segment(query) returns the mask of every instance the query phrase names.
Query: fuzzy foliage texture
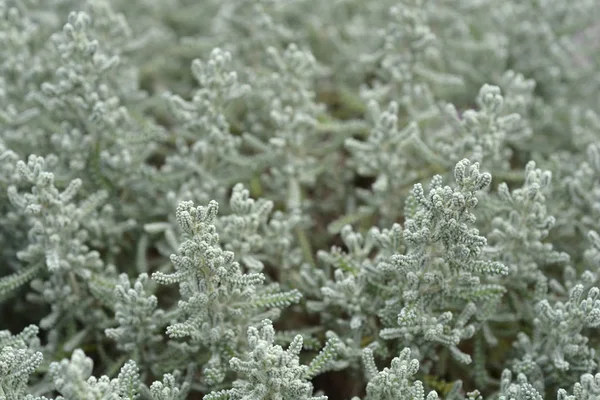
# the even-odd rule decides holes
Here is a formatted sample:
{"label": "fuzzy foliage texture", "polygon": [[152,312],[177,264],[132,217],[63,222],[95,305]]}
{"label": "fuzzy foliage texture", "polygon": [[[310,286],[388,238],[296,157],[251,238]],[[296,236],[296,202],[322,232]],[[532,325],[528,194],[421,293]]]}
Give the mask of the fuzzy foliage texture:
{"label": "fuzzy foliage texture", "polygon": [[0,400],[483,400],[600,400],[600,7],[597,0],[0,0]]}

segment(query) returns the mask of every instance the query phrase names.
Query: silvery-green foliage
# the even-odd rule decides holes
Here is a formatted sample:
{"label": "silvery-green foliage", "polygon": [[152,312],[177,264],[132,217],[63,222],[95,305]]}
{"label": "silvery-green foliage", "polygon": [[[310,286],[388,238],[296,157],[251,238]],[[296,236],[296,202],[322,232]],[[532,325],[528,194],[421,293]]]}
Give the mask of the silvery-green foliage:
{"label": "silvery-green foliage", "polygon": [[[498,8],[493,1],[423,2],[404,1],[394,6],[402,11],[395,15],[414,16],[411,21],[418,21],[420,33],[429,38],[430,46],[424,56],[411,65],[413,69],[422,65],[422,60],[444,60],[427,66],[438,74],[426,77],[439,76],[442,71],[448,76],[460,76],[469,89],[487,82],[502,86],[502,77],[506,70],[512,70],[529,78],[538,78],[534,108],[537,117],[532,121],[537,133],[534,146],[521,142],[518,147],[532,149],[540,155],[546,155],[542,141],[553,140],[557,143],[569,142],[569,135],[558,135],[566,129],[578,129],[582,124],[576,115],[589,115],[597,106],[597,97],[591,96],[598,81],[594,74],[598,60],[585,56],[587,49],[594,49],[593,32],[589,32],[598,10],[593,1],[582,1],[572,8],[553,2],[544,2],[543,6],[532,2],[504,5]],[[435,102],[439,100],[439,95],[450,96],[455,95],[465,100],[465,85],[459,84],[450,89],[442,83],[453,81],[446,79],[425,79],[421,76],[415,76],[414,81],[421,84],[419,96],[413,96],[414,100],[423,105],[420,109],[435,111]],[[349,19],[351,24],[356,24],[357,33],[369,38],[375,30],[368,30],[369,23],[365,21],[368,17],[382,19],[381,9],[389,7],[388,2],[378,2],[378,7],[371,6],[368,15]],[[404,42],[397,40],[392,43],[403,43],[414,36],[415,23],[394,24],[381,37],[394,37],[394,31]],[[413,59],[415,52],[413,47],[405,46],[393,57]],[[405,63],[391,64],[396,76],[406,75]],[[379,72],[379,87],[389,90],[392,80],[382,78]],[[571,97],[577,104],[552,104],[553,99],[559,100]],[[552,90],[577,90],[577,95],[563,93],[550,96]],[[533,59],[537,60],[533,64],[545,66],[538,68],[519,63]],[[362,40],[363,48],[369,49],[366,53],[373,52],[369,40]],[[575,110],[572,115],[566,115],[561,110]],[[536,53],[536,57],[524,56]],[[558,119],[556,113],[562,113]]]}
{"label": "silvery-green foliage", "polygon": [[148,368],[155,365],[160,358],[153,351],[162,340],[162,333],[167,323],[167,317],[162,309],[157,309],[157,296],[147,293],[149,274],[141,273],[132,285],[127,275],[122,273],[119,277],[119,281],[115,286],[114,295],[116,299],[113,305],[117,327],[105,329],[105,334],[117,343],[117,347],[127,353],[141,368]]}
{"label": "silvery-green foliage", "polygon": [[309,380],[326,369],[335,356],[336,350],[335,339],[329,342],[317,357],[308,365],[300,364],[299,356],[303,343],[302,336],[297,335],[286,350],[279,346],[274,344],[275,334],[271,320],[265,320],[257,327],[248,327],[248,340],[249,350],[245,357],[239,358],[235,357],[230,360],[231,367],[240,377],[234,381],[232,389],[211,393],[203,398],[207,400],[230,399],[257,399],[326,400],[327,396],[313,396],[313,388]]}
{"label": "silvery-green foliage", "polygon": [[571,120],[573,139],[573,145],[579,149],[583,149],[595,143],[597,139],[596,133],[600,130],[600,117],[597,112],[592,109],[587,108],[585,109],[576,109],[572,111]]}
{"label": "silvery-green foliage", "polygon": [[302,256],[299,252],[299,248],[295,246],[295,229],[302,221],[296,209],[286,214],[280,211],[273,212],[274,202],[261,198],[255,200],[249,196],[249,191],[241,184],[237,184],[233,188],[229,203],[230,214],[222,216],[217,221],[221,241],[225,250],[234,252],[239,261],[248,271],[259,272],[263,270],[265,262],[279,270],[288,270],[301,262]]}
{"label": "silvery-green foliage", "polygon": [[[528,2],[511,2],[499,6],[493,1],[468,1],[450,2],[453,7],[448,11],[439,4],[431,2],[430,21],[436,21],[434,32],[444,45],[444,53],[448,55],[463,53],[461,57],[446,57],[449,69],[471,81],[496,83],[505,70],[513,70],[536,82],[535,118],[531,120],[537,134],[533,139],[534,145],[521,144],[541,155],[554,146],[543,146],[550,141],[559,146],[570,142],[573,136],[558,134],[579,125],[577,116],[597,109],[598,99],[594,94],[597,90],[598,81],[595,75],[599,61],[591,55],[597,50],[597,42],[594,38],[597,33],[595,22],[599,12],[594,0],[582,0],[572,6],[556,1]],[[562,102],[568,98],[573,100],[568,104]],[[456,18],[458,12],[463,18]]]}
{"label": "silvery-green foliage", "polygon": [[[369,211],[377,210],[385,218],[393,218],[399,213],[398,198],[406,189],[410,185],[420,178],[417,170],[408,171],[408,166],[412,161],[407,155],[414,150],[412,144],[419,140],[420,131],[417,124],[413,122],[404,127],[398,127],[398,106],[397,102],[391,102],[385,110],[381,110],[377,102],[371,101],[368,108],[370,118],[373,124],[373,128],[366,140],[348,139],[345,144],[352,155],[352,164],[359,175],[376,178],[370,190],[358,189],[357,197],[367,203]],[[408,157],[398,157],[403,153]]]}
{"label": "silvery-green foliage", "polygon": [[[21,263],[21,269],[2,279],[3,295],[34,278],[31,285],[36,293],[31,295],[30,301],[51,305],[52,311],[39,324],[47,328],[72,319],[93,324],[105,318],[101,309],[91,312],[91,306],[95,302],[94,295],[102,296],[102,292],[109,285],[112,266],[105,266],[99,252],[88,246],[90,232],[86,228],[87,222],[97,218],[99,205],[106,199],[106,193],[99,192],[78,203],[74,201],[81,185],[81,180],[73,180],[60,192],[54,184],[54,174],[46,170],[46,163],[50,168],[55,162],[55,158],[50,157],[46,160],[33,154],[26,163],[20,160],[16,166],[22,181],[32,188],[26,191],[19,191],[15,185],[8,187],[8,196],[11,203],[25,218],[29,227],[28,238],[29,244],[17,253],[17,257]],[[82,291],[88,293],[89,297],[83,296]]]}
{"label": "silvery-green foliage", "polygon": [[[571,167],[562,179],[562,191],[557,194],[557,199],[561,201],[561,207],[564,207],[564,212],[558,220],[557,234],[561,236],[571,236],[576,235],[580,238],[584,238],[590,230],[597,230],[600,216],[600,147],[597,142],[586,147],[586,157],[579,163]],[[576,240],[573,246],[577,246],[579,251],[583,251],[583,247]]]}
{"label": "silvery-green foliage", "polygon": [[488,353],[501,342],[497,335],[504,336],[506,332],[495,332],[494,324],[533,320],[536,315],[535,303],[544,299],[547,282],[546,274],[553,268],[566,266],[570,259],[569,254],[555,250],[548,240],[549,232],[556,220],[547,210],[547,203],[551,194],[551,173],[537,168],[533,160],[525,166],[525,179],[522,186],[511,191],[506,182],[501,183],[495,193],[490,193],[484,198],[483,211],[483,221],[478,224],[491,230],[485,235],[489,240],[485,252],[491,258],[504,264],[509,271],[507,275],[497,278],[496,282],[501,284],[508,290],[502,302],[490,309],[493,313],[490,319],[482,324],[483,336],[477,338],[477,350],[474,355],[475,364],[474,373],[479,382],[478,387],[484,390],[484,382],[491,382],[485,371],[485,365],[488,359]]}
{"label": "silvery-green foliage", "polygon": [[522,318],[531,319],[534,312],[529,300],[530,290],[543,278],[550,267],[564,266],[571,260],[568,254],[557,250],[546,240],[556,220],[548,211],[547,204],[551,195],[551,172],[536,168],[535,162],[531,161],[525,167],[525,178],[522,186],[511,191],[505,181],[498,186],[497,197],[487,199],[486,212],[492,215],[487,236],[490,245],[485,252],[508,267],[509,274],[502,281],[508,290],[507,299],[511,309],[510,313],[515,313]]}
{"label": "silvery-green foliage", "polygon": [[412,358],[410,349],[406,348],[401,351],[400,355],[392,360],[390,367],[386,367],[382,371],[378,371],[372,352],[368,347],[363,351],[363,362],[369,380],[367,386],[365,400],[389,400],[400,399],[433,400],[438,399],[438,395],[434,390],[425,395],[425,390],[422,382],[413,378],[419,372],[419,363],[417,359]]}
{"label": "silvery-green foliage", "polygon": [[[349,139],[344,143],[352,155],[352,165],[359,175],[376,178],[370,190],[358,189],[357,196],[371,211],[380,214],[384,220],[396,218],[401,210],[398,206],[398,198],[404,198],[410,186],[435,172],[443,173],[465,156],[473,162],[484,163],[503,177],[510,169],[510,160],[513,154],[512,143],[523,143],[532,135],[526,119],[517,112],[526,112],[527,92],[533,85],[509,74],[505,77],[511,90],[505,99],[499,86],[483,85],[475,101],[479,109],[458,110],[453,104],[437,105],[427,115],[427,122],[423,122],[413,116],[403,128],[398,127],[399,104],[392,101],[386,110],[381,110],[376,102],[370,101],[368,111],[373,124],[372,130],[366,140]],[[423,165],[415,170],[414,165]]]}
{"label": "silvery-green foliage", "polygon": [[533,385],[528,383],[526,375],[520,374],[517,376],[516,383],[512,381],[512,373],[508,370],[504,370],[501,377],[500,388],[498,400],[542,400],[543,398]]}
{"label": "silvery-green foliage", "polygon": [[20,232],[19,226],[22,226],[24,216],[20,213],[14,211],[9,203],[6,191],[8,187],[20,181],[20,177],[16,167],[16,164],[19,159],[18,154],[6,147],[0,138],[0,211],[4,217],[2,224],[6,229],[0,230],[0,253],[4,262],[4,266],[0,268],[3,272],[3,275],[19,268],[16,253],[21,249],[23,241],[26,240],[26,232]]}
{"label": "silvery-green foliage", "polygon": [[533,334],[529,336],[520,332],[514,345],[520,355],[514,362],[513,370],[526,375],[531,383],[542,393],[550,387],[570,385],[579,379],[581,375],[595,371],[597,367],[597,361],[595,348],[589,345],[589,336],[590,328],[598,328],[600,324],[600,290],[596,287],[589,288],[589,284],[595,282],[598,277],[586,270],[580,282],[570,288],[561,287],[556,281],[552,286],[566,295],[563,301],[558,301],[551,303],[547,298],[536,303],[535,310],[536,314],[533,323]]}
{"label": "silvery-green foliage", "polygon": [[469,322],[474,315],[480,322],[488,318],[505,290],[502,285],[486,281],[497,275],[506,275],[507,269],[501,262],[485,259],[486,239],[478,234],[477,230],[468,226],[476,221],[471,211],[477,204],[476,193],[490,184],[491,176],[486,173],[480,173],[477,164],[471,165],[468,160],[462,160],[455,167],[456,188],[442,185],[441,176],[434,177],[427,195],[421,184],[415,185],[412,195],[407,201],[404,228],[397,224],[389,230],[374,229],[364,238],[348,226],[342,229],[342,236],[347,252],[335,247],[330,253],[320,252],[318,257],[332,270],[333,280],[322,273],[314,273],[304,270],[303,275],[307,288],[321,286],[320,292],[312,291],[314,298],[307,303],[309,310],[320,313],[326,322],[337,330],[343,329],[345,337],[352,339],[350,347],[356,347],[365,339],[371,341],[378,336],[385,340],[394,340],[402,346],[416,345],[425,353],[433,350],[424,343],[439,344],[448,348],[452,355],[462,362],[469,363],[471,358],[458,349],[457,345],[474,334],[477,326]]}
{"label": "silvery-green foliage", "polygon": [[[224,204],[226,211],[215,220],[215,225],[219,233],[219,241],[223,249],[234,253],[238,262],[249,272],[261,272],[265,265],[279,271],[288,270],[298,266],[304,259],[296,239],[297,229],[306,224],[306,218],[302,218],[298,209],[292,209],[286,212],[279,210],[273,212],[274,202],[262,198],[254,199],[250,197],[249,190],[242,184],[236,184],[232,189],[228,202]],[[178,249],[181,233],[175,216],[169,218],[170,222],[158,222],[146,224],[145,231],[152,235],[163,233],[163,240],[154,243],[161,254],[168,256]],[[167,197],[168,202],[175,202],[176,196],[172,191]]]}
{"label": "silvery-green foliage", "polygon": [[55,400],[90,400],[99,399],[134,400],[139,398],[140,385],[138,369],[134,361],[129,361],[122,366],[117,377],[112,379],[105,375],[97,378],[92,375],[93,367],[93,362],[81,349],[76,349],[69,360],[65,359],[59,362],[54,362],[50,365],[49,374],[56,389],[61,394]]}
{"label": "silvery-green foliage", "polygon": [[380,38],[380,46],[365,59],[375,71],[375,77],[372,88],[362,87],[362,97],[382,101],[397,98],[401,106],[409,116],[417,121],[426,120],[428,112],[436,110],[432,88],[442,86],[459,86],[463,83],[460,77],[442,72],[444,62],[440,48],[441,43],[431,28],[429,19],[431,12],[422,0],[409,0],[389,7],[387,17],[377,33]]}
{"label": "silvery-green foliage", "polygon": [[150,387],[149,390],[142,386],[142,391],[146,397],[152,400],[186,400],[190,390],[190,383],[193,375],[189,372],[193,372],[193,368],[188,368],[188,373],[185,379],[181,382],[182,375],[180,371],[175,371],[174,373],[164,374],[162,381],[154,381]]}
{"label": "silvery-green foliage", "polygon": [[530,128],[519,114],[505,109],[505,99],[499,87],[486,84],[481,88],[475,101],[480,110],[466,110],[459,113],[454,105],[448,104],[445,111],[451,119],[454,134],[462,139],[447,144],[439,149],[443,157],[450,158],[457,154],[464,154],[472,161],[482,163],[495,171],[502,172],[510,169],[509,161],[512,156],[511,143],[518,143],[525,142],[532,133]]}
{"label": "silvery-green foliage", "polygon": [[288,10],[293,9],[298,2],[302,4],[303,0],[290,2],[267,0],[251,1],[243,0],[235,3],[222,4],[215,16],[213,23],[214,31],[220,41],[227,45],[231,50],[247,59],[255,59],[261,57],[257,53],[269,46],[293,41],[295,33],[282,23]]}
{"label": "silvery-green foliage", "polygon": [[[507,47],[515,69],[536,81],[537,91],[542,99],[535,108],[539,117],[535,121],[536,131],[541,132],[534,139],[536,152],[545,153],[544,148],[577,145],[578,135],[559,135],[566,130],[576,130],[583,125],[585,130],[586,121],[581,121],[579,115],[589,115],[590,111],[597,112],[598,106],[597,90],[600,83],[597,78],[598,59],[589,55],[597,53],[597,40],[591,38],[597,35],[595,22],[600,14],[594,1],[580,1],[573,7],[568,7],[556,1],[543,1],[541,7],[533,7],[528,4],[519,3],[512,7],[499,7],[498,11],[503,14],[501,25],[509,24],[514,25],[513,29],[506,30],[505,35],[510,42],[518,45]],[[529,21],[523,24],[515,24],[516,21]],[[546,146],[550,140],[555,146]]]}
{"label": "silvery-green foliage", "polygon": [[5,134],[8,138],[20,127],[37,114],[35,109],[27,107],[17,96],[21,96],[30,89],[30,83],[31,75],[35,75],[37,68],[26,68],[25,62],[31,62],[33,55],[31,49],[35,41],[40,39],[37,35],[38,28],[28,13],[28,8],[24,4],[18,7],[12,2],[2,1],[0,5],[0,31],[5,32],[11,32],[11,35],[3,35],[1,41],[2,47],[6,53],[0,65],[1,76],[0,103],[2,107],[0,118],[4,126]]}
{"label": "silvery-green foliage", "polygon": [[[333,279],[328,278],[325,274],[312,274],[308,271],[303,271],[303,276],[309,285],[319,288],[318,299],[309,300],[307,304],[309,310],[321,314],[323,319],[336,324],[338,328],[342,327],[358,332],[365,330],[364,335],[375,335],[377,330],[372,316],[383,306],[373,295],[369,295],[369,290],[373,288],[369,281],[369,277],[375,275],[377,263],[369,258],[370,252],[376,248],[372,233],[365,238],[359,233],[353,231],[351,226],[346,225],[341,232],[341,237],[347,251],[335,246],[329,252],[319,251],[318,257],[328,269],[332,270]],[[340,314],[349,316],[345,319],[339,318]],[[357,333],[357,337],[360,343],[361,335]],[[378,255],[376,261],[383,257]],[[400,226],[396,226],[396,230],[400,230]]]}
{"label": "silvery-green foliage", "polygon": [[[76,349],[70,359],[64,359],[59,362],[52,362],[49,367],[48,376],[51,381],[51,388],[60,394],[54,400],[134,400],[138,399],[159,400],[182,400],[186,398],[190,386],[189,382],[193,369],[189,369],[188,374],[184,381],[180,383],[181,373],[177,370],[172,374],[165,374],[162,381],[154,381],[149,389],[142,381],[136,364],[132,359],[120,367],[117,376],[111,380],[106,374],[98,378],[92,375],[94,363],[81,349]],[[22,350],[17,357],[11,357],[13,365],[3,364],[14,369],[13,375],[0,381],[0,399],[5,400],[21,399],[30,400],[50,400],[44,396],[25,395],[23,389],[15,393],[17,379],[28,379],[22,376],[26,373],[32,373],[41,363],[41,353],[36,353],[39,360],[35,358],[30,358],[27,365],[21,368],[13,364],[25,354]],[[32,330],[33,326],[27,329],[35,336],[36,330]],[[26,331],[14,338],[19,340]],[[4,348],[9,352],[13,349],[9,346]]]}
{"label": "silvery-green foliage", "polygon": [[224,202],[227,198],[226,193],[227,186],[222,183],[230,179],[239,179],[244,172],[251,172],[243,162],[239,149],[241,138],[231,133],[231,127],[227,115],[230,105],[237,99],[244,96],[250,89],[249,85],[239,82],[237,72],[232,69],[232,54],[217,48],[212,51],[208,60],[195,59],[192,63],[192,74],[200,86],[189,102],[178,95],[166,93],[170,108],[179,123],[175,129],[176,135],[174,141],[178,151],[167,158],[157,177],[162,185],[168,185],[179,194],[178,199],[183,197],[201,202],[208,202],[212,197]]}
{"label": "silvery-green foliage", "polygon": [[[346,144],[357,160],[358,174],[376,177],[373,187],[374,195],[359,192],[360,198],[375,209],[380,209],[385,219],[397,217],[397,197],[403,198],[410,187],[425,176],[431,176],[436,166],[449,167],[467,155],[463,154],[458,158],[448,159],[433,151],[432,147],[445,133],[440,124],[442,114],[433,88],[437,85],[461,85],[461,78],[437,73],[439,65],[444,63],[438,48],[439,42],[428,24],[428,11],[422,0],[410,1],[390,7],[386,16],[389,21],[384,28],[377,30],[381,44],[362,60],[369,64],[368,73],[374,75],[372,87],[362,86],[361,96],[369,102],[369,114],[373,124],[373,133],[369,135],[364,145],[355,139],[349,139]],[[389,104],[384,112],[379,105]],[[419,171],[428,171],[420,176],[415,174]],[[404,117],[398,121],[398,111]],[[422,168],[414,168],[417,164]],[[376,154],[371,153],[376,148]],[[450,156],[456,157],[456,152]]]}
{"label": "silvery-green foliage", "polygon": [[[145,41],[133,39],[133,35],[123,15],[113,12],[107,1],[79,3],[80,10],[71,13],[60,30],[60,20],[45,19],[47,11],[42,5],[35,4],[32,8],[40,8],[38,15],[25,7],[9,8],[20,11],[14,15],[22,25],[30,23],[40,36],[49,35],[43,43],[27,42],[21,51],[21,57],[26,57],[27,49],[33,53],[30,66],[13,70],[9,75],[15,82],[22,82],[9,99],[13,101],[19,98],[20,104],[14,104],[15,110],[27,113],[26,121],[11,123],[11,129],[6,131],[6,141],[23,157],[42,148],[48,153],[68,153],[73,155],[67,160],[59,159],[56,171],[67,179],[82,179],[83,191],[87,194],[102,189],[113,195],[130,196],[144,202],[155,195],[154,187],[141,184],[144,161],[156,150],[162,131],[153,121],[140,118],[144,108],[144,94],[138,87],[137,67],[128,62],[128,54],[137,50]],[[133,226],[133,218],[140,218],[139,209],[142,205],[110,201],[113,213],[119,218],[130,219],[129,224]],[[19,140],[24,134],[29,138],[26,144]],[[118,247],[104,242],[115,253]],[[152,204],[146,203],[143,207],[150,212]],[[122,174],[123,170],[130,170],[130,174]],[[28,130],[22,125],[28,123]]]}
{"label": "silvery-green foliage", "polygon": [[[600,11],[596,0],[504,0],[335,0],[202,0],[0,0],[0,313],[4,329],[27,333],[21,342],[3,330],[0,340],[0,399],[87,398],[185,399],[203,395],[244,397],[258,386],[284,397],[319,398],[321,387],[332,400],[357,397],[368,384],[366,398],[424,398],[427,391],[450,400],[494,398],[598,399],[598,313],[600,129],[598,26]],[[323,349],[304,376],[299,333],[307,350]],[[279,320],[255,335],[249,341],[245,331],[266,318]],[[366,346],[373,354],[370,373],[363,375],[360,360]],[[479,165],[492,173],[499,190],[490,189],[490,175],[479,172]],[[317,371],[336,370],[314,380],[315,395],[310,382]],[[456,164],[456,185],[445,186]],[[41,347],[35,340],[31,324],[38,324]],[[216,217],[214,198],[225,212]],[[374,363],[392,366],[379,372]],[[275,345],[292,344],[287,352]],[[210,206],[197,209],[190,201]],[[289,370],[276,363],[285,359]]]}
{"label": "silvery-green foliage", "polygon": [[[581,51],[594,44],[584,41],[577,33],[585,33],[586,29],[594,26],[595,19],[598,15],[598,10],[594,1],[586,0],[578,2],[572,6],[553,0],[548,0],[531,4],[527,3],[512,3],[498,7],[496,12],[502,19],[500,24],[513,24],[512,29],[506,29],[506,37],[516,46],[509,46],[507,49],[516,69],[530,76],[540,84],[548,97],[559,98],[567,94],[555,92],[583,89],[582,84],[592,73],[594,60],[584,60]],[[583,101],[594,90],[590,87],[579,94]],[[597,84],[593,77],[589,83]],[[556,84],[561,81],[568,84]]]}
{"label": "silvery-green foliage", "polygon": [[[362,354],[362,346],[366,343],[377,341],[380,325],[378,313],[386,303],[396,301],[396,292],[385,288],[403,284],[393,280],[387,280],[378,269],[394,254],[403,250],[402,227],[397,223],[390,229],[380,229],[373,227],[365,236],[355,231],[348,224],[341,229],[341,236],[345,249],[335,246],[329,252],[319,251],[317,255],[324,268],[316,271],[305,264],[301,270],[301,288],[308,298],[307,309],[321,316],[323,326],[341,333],[340,338],[346,343],[339,356],[350,365],[356,365]],[[386,346],[377,347],[379,353],[386,354]]]}
{"label": "silvery-green foliage", "polygon": [[[341,229],[341,237],[345,249],[335,246],[328,252],[320,250],[317,254],[320,268],[316,269],[305,263],[301,268],[299,281],[293,283],[300,288],[307,298],[306,306],[308,311],[320,315],[322,323],[320,330],[331,329],[339,333],[339,339],[345,344],[339,348],[339,365],[345,364],[349,368],[357,369],[357,363],[361,356],[363,345],[378,341],[380,322],[377,314],[389,299],[390,294],[384,289],[387,285],[392,286],[398,283],[391,280],[385,283],[378,271],[378,265],[384,262],[392,255],[402,249],[402,227],[397,223],[392,228],[380,230],[374,226],[365,236],[355,231],[348,224]],[[387,355],[387,348],[373,343],[379,354]]]}
{"label": "silvery-green foliage", "polygon": [[0,331],[0,399],[5,400],[19,400],[25,397],[28,387],[29,378],[42,363],[43,359],[43,354],[39,351],[40,345],[37,335],[39,330],[36,325],[30,325],[17,335],[13,335],[7,330]]}
{"label": "silvery-green foliage", "polygon": [[559,389],[557,395],[557,400],[597,400],[600,396],[600,374],[594,374],[596,375],[588,374],[583,374],[579,382],[575,383],[571,395],[564,389]]}
{"label": "silvery-green foliage", "polygon": [[311,204],[303,195],[303,187],[314,187],[321,176],[327,172],[327,166],[336,162],[337,156],[324,157],[333,149],[339,147],[339,143],[328,137],[318,129],[318,117],[324,110],[322,105],[317,103],[312,81],[318,72],[318,66],[312,52],[292,43],[283,50],[272,47],[267,48],[264,55],[265,59],[263,68],[248,71],[248,78],[255,89],[249,99],[249,113],[246,119],[244,138],[247,145],[251,147],[259,167],[263,164],[269,167],[267,171],[259,170],[263,185],[273,194],[278,194],[277,201],[284,201],[289,209]]}
{"label": "silvery-green foliage", "polygon": [[588,264],[593,268],[597,270],[600,265],[600,235],[595,231],[589,231],[587,236],[589,241],[591,245],[584,253],[584,257]]}
{"label": "silvery-green foliage", "polygon": [[[471,358],[456,347],[461,339],[471,338],[477,326],[467,323],[473,315],[482,322],[490,317],[490,305],[497,303],[506,290],[502,285],[487,282],[491,277],[508,274],[507,267],[500,262],[487,259],[484,251],[487,241],[476,229],[469,226],[476,221],[471,211],[478,203],[476,193],[489,185],[492,177],[487,173],[480,173],[478,163],[471,165],[468,160],[462,160],[456,166],[454,172],[457,187],[443,186],[441,176],[434,177],[426,194],[421,184],[416,184],[405,206],[406,219],[403,236],[407,252],[392,256],[388,262],[380,267],[383,274],[405,283],[398,301],[388,301],[379,314],[384,321],[397,320],[398,327],[381,329],[380,336],[385,339],[397,339],[410,342],[429,341],[447,346],[455,358],[464,362],[470,362]],[[453,314],[458,314],[453,322]]]}
{"label": "silvery-green foliage", "polygon": [[[123,195],[130,195],[141,200],[148,196],[156,195],[148,186],[140,186],[144,162],[156,149],[156,141],[162,131],[151,122],[137,119],[139,110],[127,105],[135,102],[139,104],[144,95],[136,86],[136,68],[125,63],[126,53],[135,49],[131,32],[123,16],[113,13],[106,3],[98,2],[90,6],[89,12],[71,13],[62,31],[50,37],[60,63],[53,77],[40,85],[40,91],[33,95],[34,101],[53,119],[44,123],[49,135],[48,139],[56,152],[71,152],[76,155],[65,167],[70,173],[79,176],[84,173],[88,174],[96,187]],[[118,203],[113,205],[123,216],[138,217],[136,208],[126,209]],[[133,171],[129,174],[121,174],[123,170]]]}
{"label": "silvery-green foliage", "polygon": [[177,305],[178,322],[172,321],[166,331],[170,338],[187,340],[195,351],[202,350],[203,357],[208,357],[204,376],[209,385],[221,382],[225,377],[229,357],[239,354],[242,342],[241,333],[247,326],[266,316],[277,317],[281,309],[299,301],[301,294],[296,290],[284,292],[277,289],[277,284],[264,286],[264,276],[261,272],[244,273],[233,252],[222,249],[215,225],[218,209],[218,202],[212,201],[206,206],[195,207],[192,201],[181,202],[177,209],[176,217],[184,236],[177,254],[170,256],[176,271],[172,273],[154,272],[152,278],[163,286],[178,283],[181,299]]}
{"label": "silvery-green foliage", "polygon": [[523,146],[522,140],[526,144],[531,142],[534,131],[532,127],[536,123],[532,115],[539,100],[535,95],[536,82],[522,73],[513,70],[509,70],[504,72],[498,80],[498,85],[501,89],[503,94],[503,101],[501,107],[502,113],[506,115],[513,114],[518,114],[521,120],[520,122],[522,129],[517,131],[518,135],[509,135],[507,139],[510,144],[516,147]]}

